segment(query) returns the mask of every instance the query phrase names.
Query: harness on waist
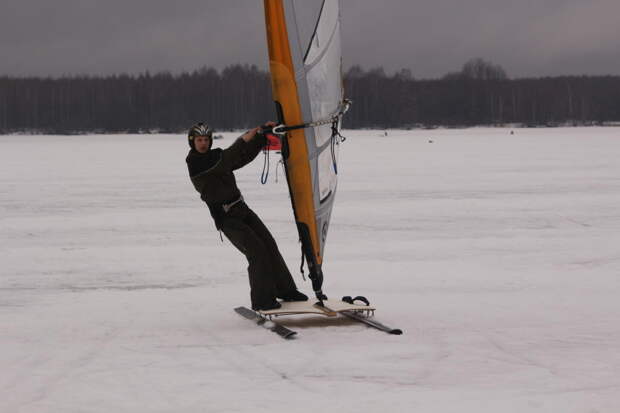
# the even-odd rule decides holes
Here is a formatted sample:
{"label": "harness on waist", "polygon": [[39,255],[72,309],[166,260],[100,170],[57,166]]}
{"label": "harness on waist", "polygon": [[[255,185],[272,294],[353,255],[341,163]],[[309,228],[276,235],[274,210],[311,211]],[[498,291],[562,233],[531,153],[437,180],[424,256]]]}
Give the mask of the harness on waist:
{"label": "harness on waist", "polygon": [[224,213],[228,213],[234,206],[244,201],[244,199],[242,195],[240,195],[237,199],[227,203],[214,204],[208,205],[213,208],[222,210]]}
{"label": "harness on waist", "polygon": [[240,197],[236,200],[230,203],[226,204],[222,204],[222,208],[226,214],[228,212],[232,207],[241,202],[244,200],[242,195],[240,195]]}

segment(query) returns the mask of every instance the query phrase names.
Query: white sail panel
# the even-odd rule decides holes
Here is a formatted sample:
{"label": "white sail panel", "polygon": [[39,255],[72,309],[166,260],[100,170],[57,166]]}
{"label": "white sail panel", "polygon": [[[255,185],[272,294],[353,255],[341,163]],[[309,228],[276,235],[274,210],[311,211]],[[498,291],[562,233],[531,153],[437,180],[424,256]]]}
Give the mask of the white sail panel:
{"label": "white sail panel", "polygon": [[309,48],[324,4],[324,0],[293,0],[292,4],[295,16],[297,27],[298,41],[304,53],[302,54],[306,55]]}
{"label": "white sail panel", "polygon": [[[306,78],[313,121],[329,118],[339,111],[343,97],[343,89],[341,75],[341,53],[339,11],[338,1],[325,0],[314,36],[304,62],[306,70]],[[335,163],[338,157],[333,151],[337,151],[337,146],[330,145],[332,137],[331,125],[323,125],[314,128],[314,143],[319,151],[317,169],[320,202],[324,203],[327,197],[335,194],[337,182],[337,172]],[[328,222],[323,222],[322,235],[326,236]],[[329,213],[322,219],[329,221]]]}
{"label": "white sail panel", "polygon": [[[340,31],[340,13],[339,0],[310,1],[305,0],[289,3],[287,18],[289,34],[296,74],[300,102],[304,122],[309,123],[329,119],[339,112],[343,99],[342,67]],[[332,129],[330,124],[305,129],[305,133],[313,182],[316,225],[316,230],[320,237],[320,256],[323,253],[337,186],[337,145],[332,144]],[[301,28],[309,26],[307,18],[309,7],[315,10],[320,5],[318,20],[310,22],[314,30],[308,45],[300,40],[305,37]],[[302,1],[306,10],[304,14],[300,13]]]}
{"label": "white sail panel", "polygon": [[337,177],[331,152],[329,149],[321,152],[318,159],[319,181],[319,199],[321,203],[326,201],[326,199],[332,195],[336,189]]}

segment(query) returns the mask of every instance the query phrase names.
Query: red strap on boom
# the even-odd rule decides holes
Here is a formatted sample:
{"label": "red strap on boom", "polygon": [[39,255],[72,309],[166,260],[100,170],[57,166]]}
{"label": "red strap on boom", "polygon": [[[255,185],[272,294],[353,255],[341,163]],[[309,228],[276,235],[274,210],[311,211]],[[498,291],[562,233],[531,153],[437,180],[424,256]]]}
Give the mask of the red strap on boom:
{"label": "red strap on boom", "polygon": [[265,148],[268,150],[276,151],[280,151],[282,148],[281,141],[279,137],[271,133],[265,133],[265,136],[267,140],[267,144]]}

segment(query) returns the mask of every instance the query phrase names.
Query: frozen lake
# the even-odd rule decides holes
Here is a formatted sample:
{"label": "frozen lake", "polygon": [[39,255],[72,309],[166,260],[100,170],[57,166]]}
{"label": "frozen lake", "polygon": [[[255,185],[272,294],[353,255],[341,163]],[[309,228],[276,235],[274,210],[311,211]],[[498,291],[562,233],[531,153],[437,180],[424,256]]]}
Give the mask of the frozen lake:
{"label": "frozen lake", "polygon": [[[250,303],[245,258],[226,241],[222,243],[206,208],[189,182],[184,160],[188,147],[182,135],[0,136],[0,413],[63,412],[314,412],[325,410],[342,412],[620,412],[620,128],[514,129],[493,129],[388,131],[346,131],[339,162],[340,182],[326,249],[324,290],[331,298],[365,294],[378,309],[376,319],[404,330],[404,336],[391,336],[349,321],[309,317],[280,319],[299,333],[297,339],[288,342],[236,315],[232,308]],[[281,167],[275,183],[277,156],[272,154],[269,184],[260,185],[263,156],[236,174],[245,198],[272,231],[302,292],[312,292],[299,274],[300,250]],[[228,133],[215,146],[229,145],[237,135]]]}

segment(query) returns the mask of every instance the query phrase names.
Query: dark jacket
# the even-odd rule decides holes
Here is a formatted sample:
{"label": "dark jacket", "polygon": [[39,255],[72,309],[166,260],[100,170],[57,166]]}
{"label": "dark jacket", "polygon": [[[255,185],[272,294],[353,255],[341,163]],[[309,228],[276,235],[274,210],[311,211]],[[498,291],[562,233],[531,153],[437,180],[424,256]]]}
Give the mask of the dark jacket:
{"label": "dark jacket", "polygon": [[247,142],[239,138],[229,147],[223,150],[219,148],[211,149],[204,154],[192,149],[188,154],[186,160],[191,181],[195,188],[200,194],[201,198],[208,206],[218,229],[224,213],[221,205],[233,202],[240,198],[241,193],[237,185],[233,171],[242,167],[253,161],[267,142],[263,134],[257,134],[253,139]]}

